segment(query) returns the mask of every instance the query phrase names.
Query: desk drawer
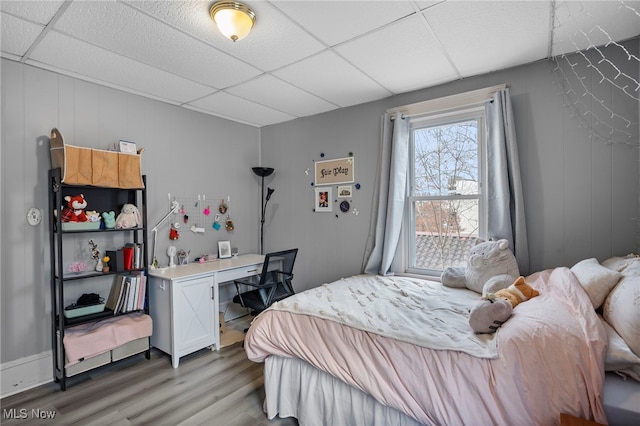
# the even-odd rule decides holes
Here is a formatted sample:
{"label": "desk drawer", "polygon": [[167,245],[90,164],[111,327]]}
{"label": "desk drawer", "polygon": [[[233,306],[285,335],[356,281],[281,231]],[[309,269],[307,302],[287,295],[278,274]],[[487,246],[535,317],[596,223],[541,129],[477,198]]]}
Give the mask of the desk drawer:
{"label": "desk drawer", "polygon": [[262,268],[262,264],[256,264],[228,270],[222,271],[216,273],[216,281],[219,283],[247,277],[260,274]]}

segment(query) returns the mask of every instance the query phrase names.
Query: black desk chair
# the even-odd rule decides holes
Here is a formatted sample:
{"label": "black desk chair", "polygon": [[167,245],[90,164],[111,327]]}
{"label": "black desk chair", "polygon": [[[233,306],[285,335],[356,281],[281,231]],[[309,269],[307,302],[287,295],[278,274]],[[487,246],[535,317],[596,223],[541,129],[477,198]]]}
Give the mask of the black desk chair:
{"label": "black desk chair", "polygon": [[[261,274],[241,279],[234,280],[237,292],[232,301],[250,309],[252,315],[257,315],[275,302],[295,294],[291,282],[293,275],[293,269],[298,250],[298,248],[270,253],[266,254],[263,265]],[[281,261],[280,269],[275,270],[269,270],[270,262]],[[252,287],[249,291],[241,292],[241,285]]]}

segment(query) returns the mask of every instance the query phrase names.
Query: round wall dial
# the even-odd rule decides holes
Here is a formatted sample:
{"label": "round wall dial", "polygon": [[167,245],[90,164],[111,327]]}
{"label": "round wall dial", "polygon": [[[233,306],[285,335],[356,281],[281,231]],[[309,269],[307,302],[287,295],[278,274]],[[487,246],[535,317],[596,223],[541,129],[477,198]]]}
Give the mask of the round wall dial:
{"label": "round wall dial", "polygon": [[28,211],[26,216],[28,221],[29,225],[33,226],[37,226],[41,222],[42,218],[42,214],[40,210],[32,207]]}

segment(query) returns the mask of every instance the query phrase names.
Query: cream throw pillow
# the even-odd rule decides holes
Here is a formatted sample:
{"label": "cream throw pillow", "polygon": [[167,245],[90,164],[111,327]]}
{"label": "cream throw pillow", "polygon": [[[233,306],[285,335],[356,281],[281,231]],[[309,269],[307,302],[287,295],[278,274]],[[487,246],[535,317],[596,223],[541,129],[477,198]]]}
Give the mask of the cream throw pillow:
{"label": "cream throw pillow", "polygon": [[622,276],[622,274],[602,266],[595,258],[590,258],[579,262],[570,269],[576,276],[583,287],[588,294],[594,308],[597,309],[601,306],[609,293],[618,282]]}

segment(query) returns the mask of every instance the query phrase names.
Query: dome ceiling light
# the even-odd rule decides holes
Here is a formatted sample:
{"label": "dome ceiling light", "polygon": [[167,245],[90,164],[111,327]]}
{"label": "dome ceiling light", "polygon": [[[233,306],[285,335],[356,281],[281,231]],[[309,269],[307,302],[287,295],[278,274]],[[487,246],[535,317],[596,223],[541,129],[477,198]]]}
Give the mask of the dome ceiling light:
{"label": "dome ceiling light", "polygon": [[210,9],[210,14],[211,18],[216,24],[223,35],[234,42],[242,39],[248,35],[254,24],[256,19],[255,13],[247,6],[239,2],[233,1],[220,1],[213,4]]}

